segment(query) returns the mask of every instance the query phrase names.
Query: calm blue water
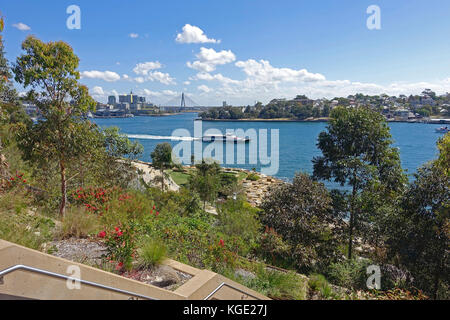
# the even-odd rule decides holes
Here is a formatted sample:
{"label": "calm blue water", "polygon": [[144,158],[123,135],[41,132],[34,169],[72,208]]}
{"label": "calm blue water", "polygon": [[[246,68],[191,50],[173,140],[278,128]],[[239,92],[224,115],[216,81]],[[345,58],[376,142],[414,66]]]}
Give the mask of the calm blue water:
{"label": "calm blue water", "polygon": [[[286,122],[202,122],[203,132],[209,128],[216,128],[225,133],[227,129],[268,129],[269,140],[270,142],[270,129],[279,129],[279,169],[275,176],[284,179],[292,179],[295,172],[301,171],[312,172],[312,158],[321,154],[316,146],[318,134],[325,129],[327,123]],[[157,144],[163,142],[170,142],[173,146],[180,142],[170,140],[173,130],[183,128],[189,130],[194,135],[194,120],[198,114],[190,113],[161,117],[143,117],[108,119],[93,119],[99,126],[118,126],[122,132],[131,135],[139,135],[138,141],[143,145],[145,151],[141,160],[151,162],[150,154]],[[392,135],[395,141],[394,145],[399,148],[403,167],[410,174],[414,173],[418,167],[437,156],[436,140],[442,135],[433,130],[439,125],[427,124],[403,123],[390,123]],[[247,169],[256,168],[259,172],[262,164],[248,164],[248,152],[252,142],[246,146],[246,163],[238,165],[225,164],[229,167],[239,167]],[[203,143],[203,149],[210,144]],[[224,148],[224,159],[227,150]],[[236,146],[235,153],[236,158]]]}

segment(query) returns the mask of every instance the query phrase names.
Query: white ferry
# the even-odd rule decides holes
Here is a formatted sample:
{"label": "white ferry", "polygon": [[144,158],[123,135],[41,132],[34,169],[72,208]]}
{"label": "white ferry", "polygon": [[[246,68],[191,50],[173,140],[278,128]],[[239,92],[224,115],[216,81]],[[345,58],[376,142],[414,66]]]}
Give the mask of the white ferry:
{"label": "white ferry", "polygon": [[212,134],[210,135],[205,135],[202,137],[202,141],[205,142],[212,142],[216,141],[220,142],[221,141],[225,143],[227,142],[242,143],[246,143],[250,141],[250,138],[246,137],[238,137],[234,135],[230,134],[222,135],[216,135]]}

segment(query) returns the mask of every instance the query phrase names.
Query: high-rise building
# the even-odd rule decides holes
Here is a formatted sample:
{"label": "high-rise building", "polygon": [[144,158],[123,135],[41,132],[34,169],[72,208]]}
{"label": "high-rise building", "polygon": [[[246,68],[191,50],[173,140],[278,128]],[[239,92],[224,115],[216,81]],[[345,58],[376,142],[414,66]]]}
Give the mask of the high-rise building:
{"label": "high-rise building", "polygon": [[108,104],[113,105],[117,104],[116,103],[116,97],[114,96],[109,96],[108,99]]}

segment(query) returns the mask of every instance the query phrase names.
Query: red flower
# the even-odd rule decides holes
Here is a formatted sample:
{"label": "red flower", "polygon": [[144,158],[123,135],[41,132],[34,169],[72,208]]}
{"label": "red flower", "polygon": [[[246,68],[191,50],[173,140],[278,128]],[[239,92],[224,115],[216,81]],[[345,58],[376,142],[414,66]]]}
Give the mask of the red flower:
{"label": "red flower", "polygon": [[153,205],[153,209],[154,211],[156,207],[154,206],[156,205]]}
{"label": "red flower", "polygon": [[100,233],[99,231],[98,237],[103,238],[106,236],[106,232],[105,231],[101,231]]}
{"label": "red flower", "polygon": [[25,179],[23,179],[23,183],[26,183],[27,180]]}
{"label": "red flower", "polygon": [[123,262],[121,262],[117,264],[116,269],[116,270],[120,270],[122,268],[123,264]]}
{"label": "red flower", "polygon": [[118,236],[122,236],[123,234],[123,232],[121,231],[117,233]]}
{"label": "red flower", "polygon": [[223,239],[220,239],[219,244],[221,247],[224,247],[224,243]]}
{"label": "red flower", "polygon": [[153,214],[153,210],[150,210],[150,214]]}
{"label": "red flower", "polygon": [[11,177],[10,180],[13,181],[16,179],[13,177]]}
{"label": "red flower", "polygon": [[119,232],[120,229],[117,227],[115,227],[115,231],[118,232]]}
{"label": "red flower", "polygon": [[159,214],[158,210],[156,213],[156,216],[160,215]]}

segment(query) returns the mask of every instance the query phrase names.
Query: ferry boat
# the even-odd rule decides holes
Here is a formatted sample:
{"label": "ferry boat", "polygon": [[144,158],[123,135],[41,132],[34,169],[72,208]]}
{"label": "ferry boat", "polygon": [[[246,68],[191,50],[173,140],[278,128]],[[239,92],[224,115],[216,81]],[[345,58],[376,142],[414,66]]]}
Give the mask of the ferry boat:
{"label": "ferry boat", "polygon": [[208,142],[221,141],[225,143],[227,142],[242,143],[246,143],[250,142],[250,138],[246,137],[238,137],[234,135],[230,134],[222,135],[216,135],[213,134],[209,135],[205,135],[201,138],[203,142]]}
{"label": "ferry boat", "polygon": [[448,128],[447,126],[445,127],[436,128],[435,131],[439,133],[446,133],[450,132],[450,128]]}

